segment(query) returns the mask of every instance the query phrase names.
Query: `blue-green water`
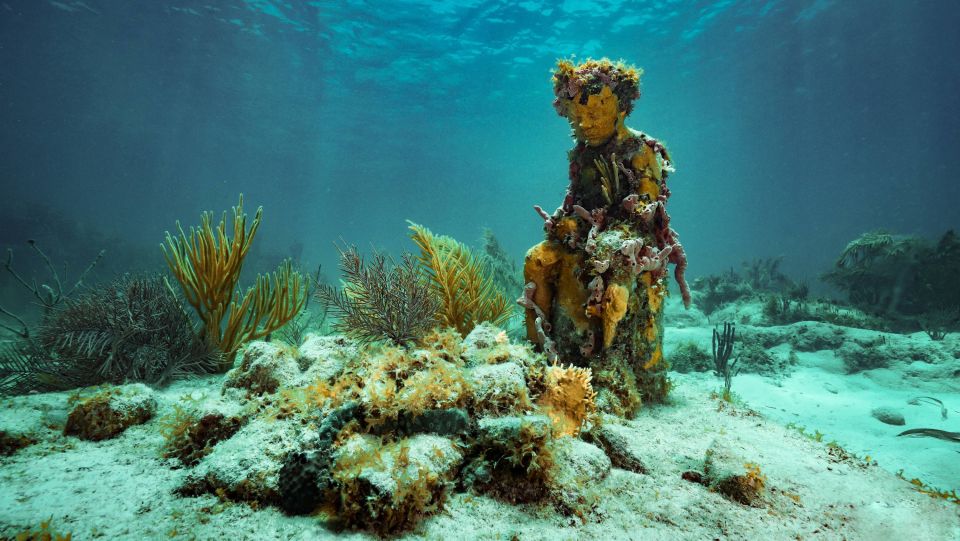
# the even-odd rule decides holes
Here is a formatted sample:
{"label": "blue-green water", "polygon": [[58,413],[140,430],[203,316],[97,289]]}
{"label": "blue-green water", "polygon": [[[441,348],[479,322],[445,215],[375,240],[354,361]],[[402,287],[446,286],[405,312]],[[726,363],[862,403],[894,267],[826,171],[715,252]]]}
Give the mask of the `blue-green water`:
{"label": "blue-green water", "polygon": [[[248,214],[263,206],[263,222],[244,266],[241,287],[287,258],[305,273],[338,286],[338,245],[398,255],[418,250],[409,237],[408,219],[479,249],[487,229],[505,250],[509,302],[519,293],[524,253],[544,238],[544,222],[532,208],[561,206],[568,184],[571,125],[554,111],[551,73],[559,59],[617,58],[643,69],[640,97],[626,123],[666,144],[671,160],[669,213],[686,253],[694,307],[684,311],[676,293],[665,302],[663,350],[673,388],[664,405],[645,404],[635,419],[606,418],[654,466],[645,472],[604,471],[594,481],[609,505],[583,509],[551,493],[541,508],[506,505],[496,490],[480,491],[467,457],[451,476],[448,507],[409,535],[430,538],[591,538],[642,539],[641,526],[654,538],[895,538],[948,539],[958,532],[955,406],[960,400],[960,241],[949,231],[960,228],[960,60],[960,4],[947,1],[649,1],[242,1],[0,0],[0,249],[7,251],[0,273],[0,394],[22,367],[71,358],[52,352],[71,340],[61,318],[64,306],[47,295],[101,295],[81,321],[100,324],[123,293],[96,287],[126,273],[164,273],[176,291],[160,248],[165,232],[198,224],[201,211],[223,212],[243,198]],[[112,382],[147,381],[156,416],[117,439],[94,445],[62,432],[73,401],[67,392],[3,398],[0,416],[2,451],[25,435],[33,443],[0,459],[0,479],[14,487],[0,496],[0,540],[48,519],[81,540],[105,530],[115,538],[217,538],[218,529],[251,539],[337,537],[336,526],[282,513],[275,492],[244,494],[211,485],[184,496],[186,474],[199,471],[251,473],[255,489],[269,488],[292,453],[318,445],[311,432],[333,405],[289,413],[282,401],[360,377],[361,382],[407,372],[379,367],[380,350],[364,350],[356,374],[332,361],[357,353],[346,339],[314,336],[312,349],[297,350],[307,332],[330,333],[316,298],[302,337],[275,331],[258,347],[284,363],[279,389],[243,395],[245,370],[194,381],[126,375]],[[770,475],[762,505],[743,509],[686,480],[719,435],[742,435],[744,460]],[[167,438],[160,432],[188,409],[235,412],[252,428],[224,441],[201,468],[157,458]],[[549,410],[540,400],[543,355],[477,351],[525,341],[519,311],[472,353],[452,359],[520,373],[525,415]],[[157,349],[193,355],[195,314],[171,304],[129,334],[110,335],[113,344],[154,338],[132,363],[160,365]],[[725,321],[739,324],[732,399],[721,401],[711,350],[712,328]],[[448,445],[484,455],[474,426],[496,418],[477,397],[469,435]],[[12,348],[36,339],[45,350],[11,357]],[[913,439],[896,435],[910,428],[928,431]],[[157,279],[154,295],[166,295],[166,284]],[[915,486],[893,478],[899,469]]]}
{"label": "blue-green water", "polygon": [[249,204],[266,207],[261,249],[266,258],[300,254],[312,264],[335,265],[334,239],[397,250],[406,247],[405,218],[467,241],[478,239],[482,225],[491,228],[516,258],[541,235],[532,204],[555,208],[566,186],[567,123],[552,111],[549,72],[557,58],[618,57],[644,68],[643,94],[627,123],[667,142],[677,164],[670,211],[690,255],[690,275],[714,274],[749,258],[783,255],[792,275],[814,282],[851,238],[876,227],[934,237],[957,225],[958,111],[960,11],[950,2],[520,2],[70,2],[5,0],[0,7],[0,138],[4,244],[15,245],[32,236],[52,243],[63,234],[20,223],[24,207],[40,203],[62,218],[151,250],[177,218],[189,222],[202,210],[225,210],[243,191]]}

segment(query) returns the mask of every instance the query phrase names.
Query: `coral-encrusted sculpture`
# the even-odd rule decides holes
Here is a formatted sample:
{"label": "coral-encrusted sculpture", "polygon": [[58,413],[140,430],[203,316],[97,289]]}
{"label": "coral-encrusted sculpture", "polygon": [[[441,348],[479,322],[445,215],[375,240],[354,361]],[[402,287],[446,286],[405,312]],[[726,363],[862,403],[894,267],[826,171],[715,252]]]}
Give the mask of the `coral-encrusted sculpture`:
{"label": "coral-encrusted sculpture", "polygon": [[673,170],[669,153],[660,142],[623,124],[639,94],[640,70],[604,59],[576,65],[561,60],[553,76],[556,111],[571,122],[577,145],[569,152],[569,186],[562,205],[551,215],[537,205],[533,207],[545,221],[546,240],[528,250],[524,271],[526,292],[517,302],[526,308],[527,337],[539,344],[553,361],[592,367],[600,407],[617,414],[633,414],[642,400],[661,401],[667,392],[666,366],[662,359],[662,303],[668,289],[664,279],[670,262],[685,305],[689,305],[690,295],[684,277],[687,259],[665,208],[670,192],[666,184],[667,173]]}

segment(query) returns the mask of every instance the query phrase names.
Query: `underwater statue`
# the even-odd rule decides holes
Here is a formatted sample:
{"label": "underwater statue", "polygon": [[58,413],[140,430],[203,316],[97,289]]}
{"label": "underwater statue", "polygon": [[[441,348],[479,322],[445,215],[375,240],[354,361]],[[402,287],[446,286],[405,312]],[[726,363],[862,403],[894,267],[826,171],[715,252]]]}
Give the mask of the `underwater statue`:
{"label": "underwater statue", "polygon": [[547,239],[528,250],[524,268],[525,294],[518,302],[526,308],[527,337],[540,346],[552,361],[592,368],[598,406],[612,413],[632,416],[643,401],[660,402],[668,393],[667,367],[662,358],[662,308],[667,289],[665,278],[669,263],[675,264],[674,273],[685,306],[689,306],[690,294],[684,278],[686,257],[665,207],[670,194],[665,180],[673,169],[670,156],[661,142],[623,124],[640,94],[640,69],[606,60],[589,60],[579,65],[560,60],[553,76],[556,112],[570,121],[577,144],[569,153],[569,186],[561,206],[552,215],[535,205],[543,220]]}

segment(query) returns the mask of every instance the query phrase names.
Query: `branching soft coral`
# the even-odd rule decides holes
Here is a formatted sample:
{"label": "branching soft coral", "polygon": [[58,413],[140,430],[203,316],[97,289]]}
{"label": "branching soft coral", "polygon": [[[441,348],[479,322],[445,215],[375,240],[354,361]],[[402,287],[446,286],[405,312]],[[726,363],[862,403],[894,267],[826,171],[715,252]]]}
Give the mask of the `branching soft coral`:
{"label": "branching soft coral", "polygon": [[355,248],[351,246],[345,250],[340,249],[340,268],[343,273],[345,285],[341,290],[325,284],[317,289],[316,296],[324,304],[333,309],[338,320],[334,325],[334,329],[362,342],[371,342],[387,340],[397,345],[403,345],[420,340],[434,327],[439,302],[412,255],[405,254],[400,264],[388,264],[388,257],[379,253],[374,253],[371,263],[367,263]]}
{"label": "branching soft coral", "polygon": [[511,306],[506,297],[495,285],[482,259],[475,257],[467,247],[450,237],[435,235],[423,226],[410,222],[411,237],[420,249],[419,260],[425,268],[441,301],[440,318],[443,324],[452,327],[465,336],[479,323],[489,321],[496,325],[500,325],[509,319]]}
{"label": "branching soft coral", "polygon": [[226,211],[214,230],[212,213],[202,213],[200,228],[190,228],[189,236],[177,222],[179,236],[166,233],[166,244],[161,246],[170,269],[181,285],[186,299],[193,306],[204,325],[203,334],[224,353],[224,361],[219,368],[224,372],[231,367],[237,351],[243,343],[265,337],[280,328],[303,310],[306,300],[306,291],[300,274],[293,270],[289,261],[283,263],[272,276],[258,276],[255,285],[244,293],[239,303],[234,299],[238,292],[237,285],[244,260],[259,226],[262,215],[262,207],[258,208],[251,227],[247,231],[242,194],[238,204],[233,210],[233,236],[228,238]]}

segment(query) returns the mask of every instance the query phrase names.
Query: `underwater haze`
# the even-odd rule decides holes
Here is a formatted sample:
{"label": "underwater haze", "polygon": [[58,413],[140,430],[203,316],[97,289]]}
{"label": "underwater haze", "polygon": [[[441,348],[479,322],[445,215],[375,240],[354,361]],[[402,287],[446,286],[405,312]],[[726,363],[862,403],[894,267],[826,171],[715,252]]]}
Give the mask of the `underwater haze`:
{"label": "underwater haze", "polygon": [[0,541],[55,539],[286,539],[939,540],[960,540],[960,89],[960,2],[947,0],[457,0],[0,0],[0,500]]}
{"label": "underwater haze", "polygon": [[[134,244],[154,246],[176,221],[234,205],[238,193],[266,211],[261,241],[285,257],[300,242],[304,260],[335,268],[334,240],[395,250],[406,247],[406,218],[472,243],[487,226],[517,259],[543,233],[531,205],[554,208],[566,189],[566,152],[571,146],[569,124],[552,110],[550,71],[558,58],[619,57],[644,69],[642,96],[627,123],[667,143],[676,164],[671,213],[689,255],[691,276],[720,272],[747,259],[783,256],[786,272],[813,285],[851,238],[873,229],[935,237],[958,225],[960,142],[960,69],[953,51],[960,50],[960,9],[953,2],[777,2],[269,2],[5,1],[0,6],[0,141],[4,156],[0,168],[7,217],[32,204]],[[4,227],[2,242],[14,246],[41,233]]]}

